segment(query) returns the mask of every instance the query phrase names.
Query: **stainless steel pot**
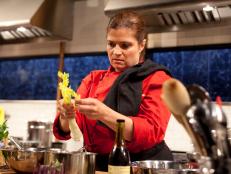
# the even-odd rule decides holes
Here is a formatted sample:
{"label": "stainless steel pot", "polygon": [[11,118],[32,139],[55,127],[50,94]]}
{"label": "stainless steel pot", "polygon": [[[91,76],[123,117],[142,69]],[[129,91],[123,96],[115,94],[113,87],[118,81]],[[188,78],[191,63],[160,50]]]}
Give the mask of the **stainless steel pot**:
{"label": "stainless steel pot", "polygon": [[180,163],[172,161],[168,161],[150,160],[145,160],[143,161],[138,161],[132,162],[132,170],[133,174],[190,174],[199,174],[199,170],[197,169],[192,169],[186,168],[184,164],[183,165]]}
{"label": "stainless steel pot", "polygon": [[1,149],[1,150],[7,164],[10,168],[14,170],[18,173],[22,173],[45,174],[51,173],[55,174],[95,174],[95,160],[96,154],[88,152],[70,152],[64,151],[60,149],[35,148],[26,148],[21,150],[9,148]]}
{"label": "stainless steel pot", "polygon": [[29,121],[28,124],[28,136],[27,140],[35,142],[37,142],[39,148],[40,147],[51,147],[52,137],[52,123],[39,121]]}
{"label": "stainless steel pot", "polygon": [[87,152],[70,152],[64,151],[60,149],[52,149],[46,154],[45,161],[46,166],[41,166],[44,168],[49,168],[49,165],[52,169],[56,166],[58,166],[60,173],[71,174],[95,174],[95,159],[96,155],[95,153]]}

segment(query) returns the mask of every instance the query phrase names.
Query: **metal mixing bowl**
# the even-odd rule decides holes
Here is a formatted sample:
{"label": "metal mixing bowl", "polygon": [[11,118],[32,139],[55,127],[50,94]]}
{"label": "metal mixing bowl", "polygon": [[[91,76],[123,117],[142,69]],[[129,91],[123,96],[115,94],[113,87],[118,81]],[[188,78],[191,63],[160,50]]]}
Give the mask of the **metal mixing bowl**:
{"label": "metal mixing bowl", "polygon": [[10,168],[14,170],[18,173],[45,173],[68,174],[95,174],[95,160],[96,154],[89,152],[70,152],[64,151],[60,149],[38,148],[27,148],[20,150],[13,148],[6,148],[1,150],[7,164]]}
{"label": "metal mixing bowl", "polygon": [[8,148],[3,148],[5,149],[0,149],[1,150],[4,157],[7,165],[18,173],[33,173],[38,166],[44,164],[44,158],[46,151],[46,149],[42,148],[28,148],[20,150],[16,149]]}
{"label": "metal mixing bowl", "polygon": [[190,174],[198,174],[200,170],[196,169],[191,169],[185,168],[185,165],[181,163],[172,161],[168,161],[150,160],[145,160],[143,161],[138,161],[132,162],[132,170],[133,174]]}

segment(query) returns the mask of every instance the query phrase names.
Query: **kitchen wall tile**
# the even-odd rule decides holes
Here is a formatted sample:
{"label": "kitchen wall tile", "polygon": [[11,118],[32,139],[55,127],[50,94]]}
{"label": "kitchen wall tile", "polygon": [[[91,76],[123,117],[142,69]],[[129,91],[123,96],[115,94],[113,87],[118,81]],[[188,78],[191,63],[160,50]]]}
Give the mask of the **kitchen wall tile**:
{"label": "kitchen wall tile", "polygon": [[214,70],[218,70],[222,71],[224,70],[228,70],[227,66],[231,65],[230,64],[231,59],[230,50],[228,49],[223,49],[222,51],[218,51],[210,50],[208,52],[209,64],[209,68],[211,71]]}
{"label": "kitchen wall tile", "polygon": [[207,89],[208,87],[208,74],[209,76],[208,69],[208,61],[207,52],[193,51],[186,51],[181,53],[182,57],[183,78],[182,81],[187,85],[193,84],[197,84],[202,86]]}
{"label": "kitchen wall tile", "polygon": [[81,81],[90,71],[95,70],[103,69],[107,69],[109,65],[109,62],[106,56],[104,55],[100,56],[80,56],[75,58],[71,57],[66,57],[65,60],[65,64],[64,71],[65,71],[71,74],[70,77],[70,82],[73,89],[77,87],[80,83]]}
{"label": "kitchen wall tile", "polygon": [[188,70],[192,69],[190,70],[202,69],[208,72],[208,52],[206,51],[182,51],[181,54],[183,60],[183,65],[182,65],[185,73],[187,73],[187,69]]}
{"label": "kitchen wall tile", "polygon": [[12,59],[8,60],[8,59],[0,61],[1,67],[0,72],[1,88],[0,86],[1,91],[0,96],[1,99],[42,99],[40,98],[47,99],[55,99],[56,95],[57,79],[57,74],[58,62],[56,57],[51,57],[53,58],[47,57],[27,59]]}
{"label": "kitchen wall tile", "polygon": [[203,69],[201,70],[195,69],[197,70],[191,69],[186,71],[188,72],[185,75],[184,73],[183,79],[183,83],[186,85],[190,85],[195,84],[199,85],[203,87],[207,90],[208,88],[208,76],[207,72],[203,71]]}
{"label": "kitchen wall tile", "polygon": [[210,94],[214,100],[217,96],[220,96],[222,99],[223,100],[227,101],[230,97],[231,99],[231,93],[230,91],[231,87],[230,78],[230,74],[228,74],[228,70],[226,69],[223,69],[219,70],[212,70],[210,71],[209,84],[209,88]]}
{"label": "kitchen wall tile", "polygon": [[164,65],[169,68],[169,69],[174,77],[180,80],[182,80],[183,75],[182,62],[182,58],[180,52],[154,52],[152,55],[151,59],[157,63]]}
{"label": "kitchen wall tile", "polygon": [[[172,73],[174,77],[180,80],[185,84],[191,84],[196,83],[204,87],[210,94],[214,100],[216,95],[221,95],[224,101],[231,101],[231,97],[228,93],[231,85],[231,50],[228,46],[227,48],[207,49],[203,49],[169,50],[148,50],[149,56],[152,60],[168,67]],[[30,59],[0,59],[0,99],[47,99],[55,99],[57,87],[57,78],[58,60],[57,56],[52,56],[48,57],[34,57]],[[64,70],[72,75],[70,77],[71,86],[74,90],[78,86],[82,79],[91,71],[95,69],[108,69],[109,62],[106,53],[101,54],[77,55],[70,55],[65,57],[65,63]]]}

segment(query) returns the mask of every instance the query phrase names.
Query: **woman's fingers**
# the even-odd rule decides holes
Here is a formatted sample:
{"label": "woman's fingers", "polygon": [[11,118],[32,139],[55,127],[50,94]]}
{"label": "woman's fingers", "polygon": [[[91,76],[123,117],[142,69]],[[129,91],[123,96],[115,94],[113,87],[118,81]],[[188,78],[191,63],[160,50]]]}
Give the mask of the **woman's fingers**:
{"label": "woman's fingers", "polygon": [[84,99],[81,99],[76,101],[75,104],[76,102],[76,107],[79,112],[84,113],[95,112],[97,109],[97,100],[92,98],[88,98]]}
{"label": "woman's fingers", "polygon": [[95,106],[89,105],[78,105],[78,108],[77,108],[79,112],[84,113],[91,112],[95,112],[96,111]]}
{"label": "woman's fingers", "polygon": [[62,100],[61,99],[58,103],[57,108],[60,114],[60,117],[63,119],[67,119],[75,117],[75,109],[72,103],[70,104],[64,104]]}
{"label": "woman's fingers", "polygon": [[77,110],[81,113],[88,117],[88,118],[93,119],[97,119],[105,115],[104,113],[105,113],[106,108],[104,104],[100,101],[94,98],[84,98],[86,99],[81,99],[76,101]]}
{"label": "woman's fingers", "polygon": [[84,98],[86,99],[81,99],[75,100],[75,105],[78,105],[76,106],[81,105],[94,105],[96,101],[96,99],[92,98]]}

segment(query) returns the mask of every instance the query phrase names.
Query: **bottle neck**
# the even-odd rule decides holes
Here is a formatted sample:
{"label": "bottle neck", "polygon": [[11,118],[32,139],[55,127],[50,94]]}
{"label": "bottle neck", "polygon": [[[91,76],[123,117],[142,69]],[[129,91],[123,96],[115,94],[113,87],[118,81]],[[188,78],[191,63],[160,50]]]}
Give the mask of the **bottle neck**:
{"label": "bottle neck", "polygon": [[117,122],[116,136],[115,141],[115,145],[118,146],[124,146],[124,135],[123,137],[124,129],[124,122]]}

